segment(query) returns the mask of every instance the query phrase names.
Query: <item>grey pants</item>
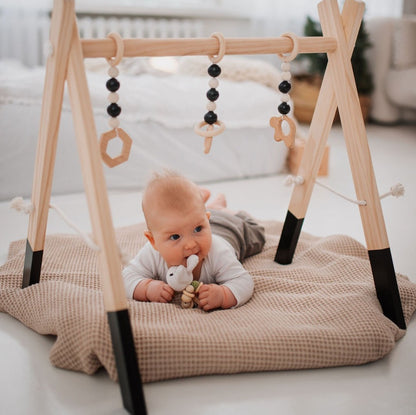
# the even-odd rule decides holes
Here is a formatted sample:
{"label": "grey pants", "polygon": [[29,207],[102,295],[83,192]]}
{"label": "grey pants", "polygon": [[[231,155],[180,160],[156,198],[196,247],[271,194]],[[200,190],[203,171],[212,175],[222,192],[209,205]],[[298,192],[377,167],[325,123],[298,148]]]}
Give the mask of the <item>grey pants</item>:
{"label": "grey pants", "polygon": [[210,209],[211,215],[209,222],[210,222],[212,233],[223,238],[231,244],[235,251],[237,258],[241,261],[250,256],[261,252],[265,243],[265,232],[264,227],[258,225],[252,217],[245,212],[241,211],[234,215],[220,210]]}

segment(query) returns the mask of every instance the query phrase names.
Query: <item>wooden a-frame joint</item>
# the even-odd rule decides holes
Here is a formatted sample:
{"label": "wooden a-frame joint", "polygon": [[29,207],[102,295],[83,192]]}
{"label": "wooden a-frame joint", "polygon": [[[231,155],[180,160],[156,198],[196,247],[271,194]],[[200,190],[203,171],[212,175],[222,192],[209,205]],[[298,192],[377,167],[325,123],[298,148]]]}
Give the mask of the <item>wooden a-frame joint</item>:
{"label": "wooden a-frame joint", "polygon": [[[331,129],[337,107],[337,103],[335,97],[335,89],[337,86],[332,81],[331,76],[328,70],[328,65],[324,75],[322,84],[309,130],[304,151],[304,155],[300,164],[298,174],[305,178],[305,183],[301,186],[295,186],[292,195],[289,206],[289,210],[296,218],[301,219],[305,217],[307,209],[313,190],[318,171],[324,154],[328,136]],[[347,0],[344,5],[342,13],[342,20],[344,35],[347,43],[348,55],[350,57],[354,48],[355,42],[364,12],[364,3],[353,0]]]}
{"label": "wooden a-frame joint", "polygon": [[[336,0],[324,0],[317,6],[324,36],[331,36],[337,39],[338,45],[335,51],[328,53],[328,64],[326,70],[330,78],[340,116],[353,178],[357,199],[366,201],[366,205],[359,208],[368,250],[385,249],[389,247],[388,239],[373,167],[363,118],[350,57],[350,53],[343,23]],[[361,25],[361,19],[356,21],[356,25]]]}

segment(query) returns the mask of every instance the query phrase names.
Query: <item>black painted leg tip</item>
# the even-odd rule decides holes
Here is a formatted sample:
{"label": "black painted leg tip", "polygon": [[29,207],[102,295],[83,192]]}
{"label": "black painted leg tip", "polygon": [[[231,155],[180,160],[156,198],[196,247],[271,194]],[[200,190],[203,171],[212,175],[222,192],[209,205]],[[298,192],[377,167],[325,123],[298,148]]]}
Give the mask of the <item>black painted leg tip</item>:
{"label": "black painted leg tip", "polygon": [[293,260],[290,256],[284,255],[282,255],[276,254],[274,261],[279,264],[282,265],[288,265],[292,263],[293,261]]}
{"label": "black painted leg tip", "polygon": [[37,251],[33,251],[33,250],[28,240],[27,239],[24,265],[22,285],[22,288],[25,288],[33,284],[39,283],[40,279],[41,269],[42,264],[43,250]]}
{"label": "black painted leg tip", "polygon": [[119,381],[124,407],[132,414],[139,415],[143,415],[147,414],[142,384],[136,353],[130,322],[128,310],[126,309],[107,313],[112,340]]}
{"label": "black painted leg tip", "polygon": [[288,211],[283,227],[279,243],[274,260],[276,262],[283,265],[287,265],[292,263],[293,258],[294,254],[301,231],[304,219],[304,218],[299,219],[294,216],[290,211]]}
{"label": "black painted leg tip", "polygon": [[383,311],[384,315],[394,322],[400,329],[406,329],[406,324],[403,313],[399,290],[391,254],[390,248],[384,248],[386,249],[374,250],[369,250],[368,252],[374,280],[377,296]]}

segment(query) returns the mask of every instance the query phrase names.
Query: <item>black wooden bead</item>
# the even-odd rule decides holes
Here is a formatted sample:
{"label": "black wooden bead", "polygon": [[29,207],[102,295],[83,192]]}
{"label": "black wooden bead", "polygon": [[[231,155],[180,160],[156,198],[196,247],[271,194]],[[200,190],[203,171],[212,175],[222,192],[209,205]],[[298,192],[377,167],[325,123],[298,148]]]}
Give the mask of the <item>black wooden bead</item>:
{"label": "black wooden bead", "polygon": [[288,114],[290,110],[290,106],[285,102],[283,102],[278,106],[278,110],[280,114],[284,115]]}
{"label": "black wooden bead", "polygon": [[120,85],[119,81],[115,78],[111,78],[107,81],[106,86],[109,91],[113,92],[117,91],[120,87]]}
{"label": "black wooden bead", "polygon": [[218,99],[219,95],[219,92],[214,88],[212,88],[208,90],[206,95],[208,99],[208,100],[212,101],[216,101]]}
{"label": "black wooden bead", "polygon": [[279,85],[278,87],[279,91],[283,93],[287,93],[289,92],[291,88],[291,84],[287,81],[282,81]]}
{"label": "black wooden bead", "polygon": [[208,69],[208,74],[212,77],[218,77],[221,73],[221,68],[216,64],[212,64]]}
{"label": "black wooden bead", "polygon": [[118,104],[114,103],[111,103],[107,108],[107,113],[112,117],[117,117],[121,112],[121,108]]}
{"label": "black wooden bead", "polygon": [[217,115],[212,111],[210,111],[206,113],[204,117],[204,121],[208,124],[214,124],[217,120]]}

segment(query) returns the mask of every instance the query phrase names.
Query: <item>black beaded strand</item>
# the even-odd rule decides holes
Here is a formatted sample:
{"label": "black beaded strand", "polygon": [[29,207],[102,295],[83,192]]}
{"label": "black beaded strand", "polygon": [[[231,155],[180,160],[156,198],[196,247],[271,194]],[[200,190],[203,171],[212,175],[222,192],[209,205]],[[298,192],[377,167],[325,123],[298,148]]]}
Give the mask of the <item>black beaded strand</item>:
{"label": "black beaded strand", "polygon": [[215,101],[219,98],[219,93],[216,88],[218,87],[219,83],[217,78],[221,73],[221,69],[218,65],[214,63],[208,69],[208,73],[211,77],[209,83],[210,89],[208,90],[206,95],[209,101],[207,105],[208,112],[204,115],[204,120],[206,123],[211,125],[215,123],[218,119],[217,115],[214,111],[216,107]]}
{"label": "black beaded strand", "polygon": [[216,108],[216,104],[215,102],[219,97],[219,93],[217,89],[219,84],[217,77],[221,74],[221,68],[217,63],[222,59],[225,53],[225,41],[224,37],[221,33],[215,32],[210,36],[217,39],[219,43],[218,55],[208,55],[211,62],[207,72],[210,77],[209,84],[210,89],[207,91],[206,96],[208,100],[207,108],[208,112],[204,116],[203,120],[195,125],[194,130],[200,136],[204,137],[204,153],[208,154],[211,148],[212,142],[214,137],[223,132],[225,128],[225,124],[220,120],[215,112]]}
{"label": "black beaded strand", "polygon": [[[291,149],[294,145],[296,132],[296,125],[293,119],[287,115],[292,110],[289,104],[290,98],[289,93],[292,86],[290,82],[291,78],[290,63],[297,55],[298,51],[298,38],[292,33],[286,33],[281,36],[284,37],[291,38],[293,45],[292,51],[287,55],[285,55],[278,53],[278,55],[283,61],[281,65],[281,76],[282,80],[278,86],[278,91],[279,89],[281,102],[277,109],[280,114],[278,117],[274,116],[270,118],[270,126],[275,129],[274,138],[277,142],[283,140],[287,147]],[[285,127],[283,130],[283,123]]]}
{"label": "black beaded strand", "polygon": [[116,91],[118,91],[120,87],[120,82],[116,78],[119,74],[118,70],[115,66],[111,66],[108,71],[110,78],[106,83],[106,87],[109,92],[110,90],[109,96],[108,94],[108,99],[110,103],[107,107],[107,112],[110,117],[113,117],[109,121],[110,127],[115,128],[119,127],[119,123],[117,119],[121,112],[121,108],[118,104],[119,97]]}
{"label": "black beaded strand", "polygon": [[[106,58],[110,66],[107,73],[110,78],[106,83],[106,87],[109,92],[108,97],[109,104],[107,107],[107,112],[110,117],[108,121],[110,128],[110,130],[101,134],[99,141],[101,157],[106,165],[111,168],[116,166],[124,162],[128,159],[130,153],[132,142],[131,138],[123,129],[119,127],[120,123],[118,117],[121,112],[121,108],[118,104],[119,96],[117,92],[120,87],[120,83],[117,78],[119,74],[119,71],[117,67],[123,57],[124,49],[123,41],[120,35],[116,32],[112,32],[107,37],[112,38],[116,43],[116,56],[111,58]],[[108,143],[114,139],[119,139],[122,143],[122,147],[120,153],[117,155],[110,155],[108,152]]]}
{"label": "black beaded strand", "polygon": [[282,115],[287,115],[290,111],[291,107],[288,103],[290,99],[289,93],[291,89],[291,83],[289,82],[291,78],[290,67],[290,62],[283,62],[281,65],[282,73],[281,71],[282,81],[278,87],[279,91],[281,94],[280,98],[282,102],[278,107],[278,112]]}

